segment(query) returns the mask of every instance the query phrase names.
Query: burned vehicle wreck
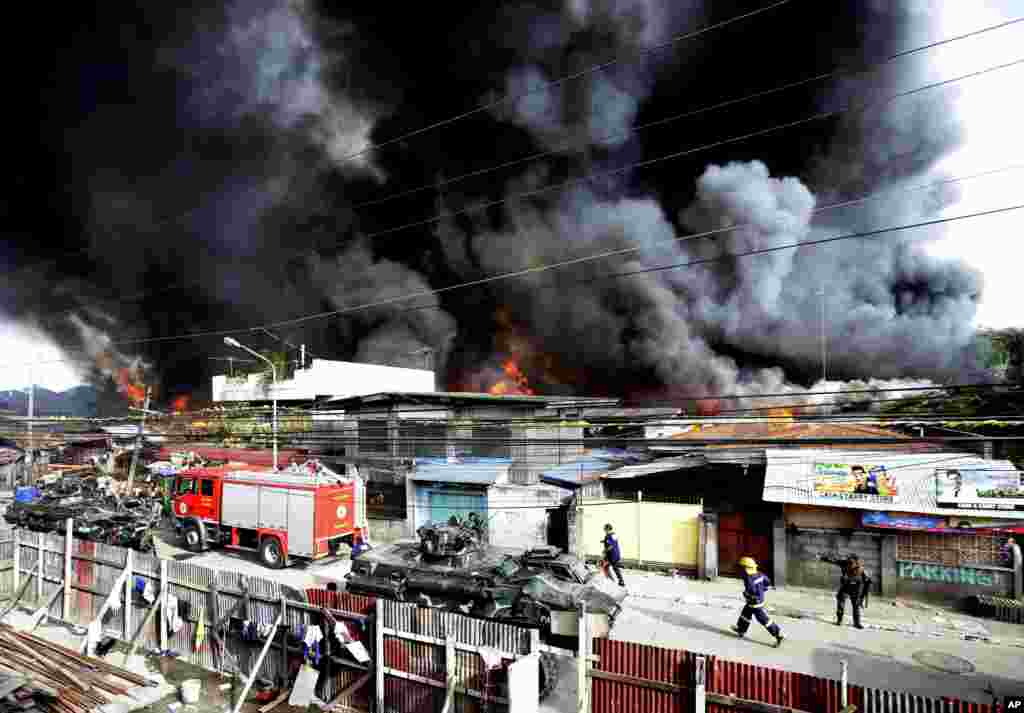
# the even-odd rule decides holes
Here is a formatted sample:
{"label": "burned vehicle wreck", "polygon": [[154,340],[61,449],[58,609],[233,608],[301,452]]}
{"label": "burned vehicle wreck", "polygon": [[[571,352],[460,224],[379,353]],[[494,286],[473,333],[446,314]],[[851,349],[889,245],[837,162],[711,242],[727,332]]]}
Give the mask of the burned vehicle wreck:
{"label": "burned vehicle wreck", "polygon": [[[585,603],[592,636],[606,636],[621,610],[626,591],[573,557],[554,547],[537,548],[525,551],[482,544],[480,530],[458,522],[446,524],[429,524],[418,529],[419,542],[401,542],[365,552],[354,558],[346,582],[347,591],[403,601],[416,602],[420,605],[540,629],[541,639],[550,644],[575,649],[578,630],[578,604]],[[541,658],[541,696],[546,696],[555,684],[557,659],[544,653]]]}

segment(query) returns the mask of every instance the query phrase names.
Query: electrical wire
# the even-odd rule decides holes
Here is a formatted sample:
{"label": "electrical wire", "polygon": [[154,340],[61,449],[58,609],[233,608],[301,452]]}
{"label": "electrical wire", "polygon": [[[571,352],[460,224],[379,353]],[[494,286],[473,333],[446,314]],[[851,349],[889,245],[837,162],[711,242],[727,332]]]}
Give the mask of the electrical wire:
{"label": "electrical wire", "polygon": [[[346,314],[423,297],[441,294],[456,290],[520,276],[529,270],[498,275],[439,288],[415,292],[335,310],[311,314],[296,318],[281,320],[256,327],[204,331],[171,336],[155,337],[111,342],[117,346],[237,334],[261,328],[278,328]],[[792,243],[781,246],[737,253],[730,253],[715,257],[688,262],[600,276],[587,281],[610,279],[704,264],[788,249],[825,244],[845,240],[870,237],[888,233],[948,223],[967,219],[1004,213],[1022,208],[1022,204],[995,209],[873,230],[847,234],[830,238]]]}
{"label": "electrical wire", "polygon": [[[458,287],[470,287],[491,282],[540,273],[592,261],[634,253],[655,246],[690,241],[702,238],[717,236],[750,227],[752,223],[744,223],[656,241],[648,246],[637,246],[588,255],[492,276],[465,283],[459,283]],[[828,211],[851,206],[900,194],[932,189],[945,185],[977,179],[1024,168],[1023,164],[1013,164],[977,173],[898,189],[884,189],[855,198],[818,207],[811,211],[812,216]],[[83,359],[74,358],[4,364],[0,364],[0,369],[52,363],[73,363],[92,360],[88,354],[83,353]],[[441,309],[440,305],[425,305],[408,308],[402,311],[417,311],[425,309]],[[248,331],[267,331],[259,327],[253,327]],[[457,286],[450,286],[442,289],[452,289]],[[240,333],[246,330],[238,330],[232,333]]]}
{"label": "electrical wire", "polygon": [[[624,131],[613,132],[602,137],[599,141],[628,136],[649,129],[768,96],[791,89],[832,78],[873,73],[893,61],[921,52],[1004,28],[1024,21],[1023,16],[973,31],[940,40],[892,54],[876,62],[856,66],[838,67],[830,71],[743,96],[730,99],[645,123],[630,127]],[[354,204],[354,210],[378,205],[429,190],[436,190],[470,178],[476,178],[500,170],[561,153],[570,148],[575,153],[581,152],[572,143],[559,148],[535,153],[447,179],[398,192],[380,198]]]}
{"label": "electrical wire", "polygon": [[554,191],[588,183],[596,179],[609,177],[672,160],[775,133],[806,124],[866,109],[920,93],[1019,65],[1024,63],[1024,58],[896,93],[877,100],[850,104],[843,108],[821,112],[792,121],[725,139],[639,161],[632,162],[617,168],[588,174],[580,178],[572,179],[538,188],[513,193],[503,198],[485,202],[464,209],[442,212],[428,218],[403,224],[363,235],[364,239],[369,240],[393,234],[406,229],[435,223],[448,218],[482,212],[493,207],[525,198],[531,198]]}
{"label": "electrical wire", "polygon": [[[594,73],[628,60],[621,58],[616,58],[590,67],[543,84],[519,95],[506,95],[500,98],[454,116],[384,141],[369,146],[354,153],[341,157],[338,161],[349,161],[373,151],[457,122],[461,120],[489,110],[512,100],[518,100]],[[639,54],[647,54],[661,50],[683,41],[689,40],[780,7],[792,0],[780,0],[772,4],[699,29],[678,35],[661,44],[634,52],[629,59],[633,58]]]}

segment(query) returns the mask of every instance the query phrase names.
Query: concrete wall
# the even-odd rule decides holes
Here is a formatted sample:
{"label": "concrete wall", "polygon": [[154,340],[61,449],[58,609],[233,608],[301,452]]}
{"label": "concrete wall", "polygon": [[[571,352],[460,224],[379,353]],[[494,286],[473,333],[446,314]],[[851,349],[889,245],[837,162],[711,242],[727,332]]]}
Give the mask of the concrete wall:
{"label": "concrete wall", "polygon": [[407,536],[406,531],[406,523],[405,519],[390,519],[368,518],[369,532],[369,538],[371,543],[376,546],[390,544]]}
{"label": "concrete wall", "polygon": [[501,546],[529,548],[547,544],[549,509],[557,509],[569,495],[568,491],[558,487],[544,484],[534,485],[502,484],[492,486],[488,489],[489,527],[490,543]]}
{"label": "concrete wall", "polygon": [[261,375],[250,375],[243,379],[230,379],[224,375],[212,377],[212,401],[245,401],[270,399],[275,396],[279,399],[311,399],[321,395],[344,396],[366,395],[380,392],[397,391],[427,393],[436,391],[434,371],[393,367],[389,366],[314,359],[308,368],[296,371],[293,378],[278,382],[276,389],[264,384]]}
{"label": "concrete wall", "polygon": [[910,597],[939,602],[956,602],[972,595],[1012,596],[1013,584],[1013,573],[1011,569],[985,566],[969,567],[947,567],[940,565],[895,561],[895,575],[886,588],[886,596]]}
{"label": "concrete wall", "polygon": [[697,568],[702,506],[671,503],[584,500],[583,521],[583,553],[590,558],[600,557],[603,553],[601,542],[604,536],[603,528],[606,523],[612,523],[619,541],[622,558],[627,564],[654,565],[665,565],[696,572]]}
{"label": "concrete wall", "polygon": [[861,532],[842,532],[837,530],[803,529],[797,532],[787,531],[785,583],[792,586],[817,587],[836,589],[839,583],[840,573],[839,567],[817,560],[818,553],[845,556],[857,553],[873,580],[875,593],[881,592],[883,576],[881,552],[882,548],[882,537],[873,533]]}

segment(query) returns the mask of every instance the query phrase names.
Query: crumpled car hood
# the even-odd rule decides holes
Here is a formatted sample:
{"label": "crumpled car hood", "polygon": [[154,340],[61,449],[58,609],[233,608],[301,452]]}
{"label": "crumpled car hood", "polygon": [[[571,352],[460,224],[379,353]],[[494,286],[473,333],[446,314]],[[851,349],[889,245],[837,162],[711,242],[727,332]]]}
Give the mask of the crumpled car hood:
{"label": "crumpled car hood", "polygon": [[605,578],[596,575],[584,584],[571,583],[559,580],[548,574],[539,574],[528,581],[523,590],[536,600],[555,609],[564,610],[575,610],[579,601],[585,602],[589,611],[614,614],[627,595],[626,591]]}

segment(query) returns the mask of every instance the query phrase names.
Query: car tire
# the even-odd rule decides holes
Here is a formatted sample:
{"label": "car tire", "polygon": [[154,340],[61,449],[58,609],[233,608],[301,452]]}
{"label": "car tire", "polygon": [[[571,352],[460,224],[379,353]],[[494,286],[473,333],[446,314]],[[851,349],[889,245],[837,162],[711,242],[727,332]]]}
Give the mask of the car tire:
{"label": "car tire", "polygon": [[183,536],[186,548],[193,553],[198,553],[202,551],[202,537],[199,528],[194,525],[187,525],[184,530]]}
{"label": "car tire", "polygon": [[274,569],[280,569],[284,567],[285,563],[285,559],[283,549],[278,538],[273,536],[268,536],[263,539],[260,546],[260,558],[263,564],[269,568]]}

